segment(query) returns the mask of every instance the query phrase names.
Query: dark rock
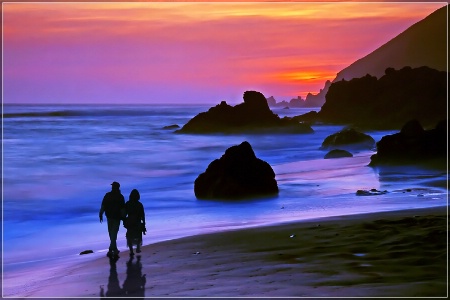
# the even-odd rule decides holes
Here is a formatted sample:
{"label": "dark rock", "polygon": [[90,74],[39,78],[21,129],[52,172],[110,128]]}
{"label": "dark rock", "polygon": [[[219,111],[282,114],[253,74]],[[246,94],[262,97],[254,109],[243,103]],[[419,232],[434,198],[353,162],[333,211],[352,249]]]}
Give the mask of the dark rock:
{"label": "dark rock", "polygon": [[341,158],[346,157],[353,157],[353,155],[349,152],[345,150],[338,149],[334,149],[327,153],[324,158],[327,159]]}
{"label": "dark rock", "polygon": [[256,157],[251,145],[245,141],[239,145],[228,148],[222,157],[211,162],[204,173],[200,174],[195,181],[194,186],[194,193],[198,199],[238,199],[269,196],[278,195],[278,188],[274,171],[268,163]]}
{"label": "dark rock", "polygon": [[409,138],[415,138],[421,136],[424,132],[424,130],[422,126],[419,121],[415,120],[414,120],[407,122],[402,128],[400,133],[401,133],[402,136]]}
{"label": "dark rock", "polygon": [[285,107],[283,108],[285,109],[291,109],[287,106]]}
{"label": "dark rock", "polygon": [[357,196],[368,196],[381,195],[386,194],[389,192],[387,191],[380,191],[376,189],[372,189],[368,191],[366,190],[358,190],[356,193]]}
{"label": "dark rock", "polygon": [[255,91],[246,91],[244,94],[244,102],[233,107],[223,101],[218,105],[209,109],[207,112],[203,112],[194,117],[177,132],[180,133],[312,133],[313,131],[309,125],[303,124],[289,118],[281,118],[270,110],[266,99],[263,94]]}
{"label": "dark rock", "polygon": [[428,130],[424,130],[417,120],[413,120],[406,123],[398,134],[384,136],[377,144],[377,153],[371,156],[370,166],[396,164],[409,164],[436,163],[442,167],[446,166],[447,152],[447,120],[440,121],[434,129]]}
{"label": "dark rock", "polygon": [[375,145],[375,140],[370,136],[366,134],[357,131],[351,128],[347,129],[344,129],[338,132],[327,137],[322,144],[322,149],[335,149],[339,148],[354,149],[372,149]]}
{"label": "dark rock", "polygon": [[180,126],[175,124],[173,125],[164,126],[163,129],[168,130],[176,129],[180,128]]}
{"label": "dark rock", "polygon": [[309,112],[298,116],[292,117],[292,119],[298,122],[304,122],[315,123],[320,121],[319,117],[318,116],[318,112],[316,111],[311,111]]}
{"label": "dark rock", "polygon": [[326,101],[320,111],[318,116],[323,122],[343,124],[352,124],[362,128],[385,129],[399,128],[409,120],[416,119],[426,126],[433,125],[439,120],[446,118],[447,114],[447,72],[439,71],[426,67],[413,68],[405,67],[399,70],[388,68],[385,75],[379,79],[369,75],[359,78],[355,78],[349,81],[343,80],[332,83],[326,95]]}
{"label": "dark rock", "polygon": [[81,254],[78,255],[82,255],[94,253],[93,250],[85,250],[79,253]]}

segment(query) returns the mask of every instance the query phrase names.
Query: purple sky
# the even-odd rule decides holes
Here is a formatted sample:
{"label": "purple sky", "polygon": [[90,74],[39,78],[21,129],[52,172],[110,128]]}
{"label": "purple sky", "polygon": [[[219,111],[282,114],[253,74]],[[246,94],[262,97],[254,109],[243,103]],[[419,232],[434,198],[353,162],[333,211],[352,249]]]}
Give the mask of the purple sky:
{"label": "purple sky", "polygon": [[280,101],[300,96],[305,97],[308,92],[317,93],[326,80],[333,80],[336,73],[372,51],[445,4],[441,3],[176,3],[3,3],[3,103],[218,103],[223,100],[233,103],[241,103],[244,90],[257,90]]}

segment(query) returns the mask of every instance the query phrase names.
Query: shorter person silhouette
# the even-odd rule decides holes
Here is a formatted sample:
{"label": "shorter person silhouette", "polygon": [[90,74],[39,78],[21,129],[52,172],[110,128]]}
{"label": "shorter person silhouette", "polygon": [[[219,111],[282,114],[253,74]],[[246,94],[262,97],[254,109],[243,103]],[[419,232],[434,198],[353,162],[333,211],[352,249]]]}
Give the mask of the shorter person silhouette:
{"label": "shorter person silhouette", "polygon": [[124,226],[127,230],[126,234],[127,244],[130,250],[130,256],[134,256],[133,245],[136,245],[136,252],[139,253],[141,252],[142,240],[142,234],[146,234],[145,219],[145,215],[144,208],[141,202],[139,202],[140,198],[139,192],[134,188],[129,195],[129,200],[125,204],[125,209],[126,217],[124,221]]}

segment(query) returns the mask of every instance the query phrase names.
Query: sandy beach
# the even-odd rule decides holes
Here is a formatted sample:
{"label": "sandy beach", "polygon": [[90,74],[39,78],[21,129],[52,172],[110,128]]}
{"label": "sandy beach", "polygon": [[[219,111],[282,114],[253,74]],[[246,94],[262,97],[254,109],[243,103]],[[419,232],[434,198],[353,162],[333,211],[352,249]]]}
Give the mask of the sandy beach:
{"label": "sandy beach", "polygon": [[73,259],[5,274],[3,296],[27,297],[255,297],[447,297],[447,207],[433,208],[343,216],[196,236],[147,245],[140,254],[131,259],[128,252],[121,252],[118,262],[111,262],[101,253],[78,256]]}

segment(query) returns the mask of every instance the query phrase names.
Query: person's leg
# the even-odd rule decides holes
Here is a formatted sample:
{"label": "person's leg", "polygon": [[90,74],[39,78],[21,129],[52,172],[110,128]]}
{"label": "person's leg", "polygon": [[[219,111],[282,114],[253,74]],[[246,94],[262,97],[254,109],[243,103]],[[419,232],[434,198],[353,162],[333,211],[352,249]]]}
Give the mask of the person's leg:
{"label": "person's leg", "polygon": [[137,245],[136,252],[139,253],[141,252],[141,249],[140,249],[142,245],[142,233],[141,235],[138,239],[137,241]]}
{"label": "person's leg", "polygon": [[113,251],[117,253],[119,252],[117,246],[117,237],[120,226],[120,220],[112,219],[108,219],[108,229],[110,240],[110,244],[109,251]]}
{"label": "person's leg", "polygon": [[127,239],[127,244],[129,248],[130,254],[130,256],[134,255],[133,248],[131,233],[128,230],[126,235]]}

